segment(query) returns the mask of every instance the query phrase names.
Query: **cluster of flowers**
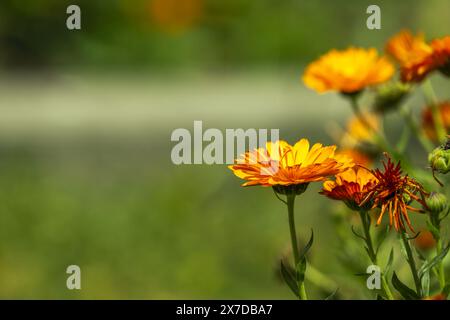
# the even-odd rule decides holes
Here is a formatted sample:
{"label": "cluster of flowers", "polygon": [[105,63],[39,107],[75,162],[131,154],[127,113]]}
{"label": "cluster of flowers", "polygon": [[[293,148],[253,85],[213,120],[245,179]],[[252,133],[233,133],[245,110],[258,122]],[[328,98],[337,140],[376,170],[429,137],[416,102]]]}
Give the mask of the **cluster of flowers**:
{"label": "cluster of flowers", "polygon": [[[431,219],[435,241],[441,241],[440,230],[441,213],[446,208],[446,198],[441,194],[427,191],[423,184],[413,177],[419,170],[414,169],[402,155],[402,151],[390,144],[381,130],[377,114],[398,109],[399,104],[416,85],[424,86],[432,72],[441,72],[445,77],[450,77],[450,35],[427,43],[422,34],[414,35],[408,31],[403,31],[390,39],[386,46],[387,56],[380,56],[376,49],[350,48],[341,51],[332,50],[307,66],[303,76],[304,85],[320,93],[337,92],[348,98],[355,117],[349,124],[348,132],[342,139],[344,147],[341,152],[336,152],[336,146],[324,146],[319,143],[310,146],[308,139],[301,139],[292,146],[285,141],[269,142],[266,147],[244,153],[237,163],[229,167],[237,177],[246,180],[244,186],[260,185],[273,188],[277,197],[287,205],[291,224],[291,238],[294,257],[294,267],[291,271],[283,267],[283,276],[290,287],[299,298],[307,299],[303,281],[306,268],[305,254],[310,244],[299,255],[293,219],[294,198],[307,190],[308,183],[323,181],[323,187],[320,193],[331,199],[342,201],[351,209],[361,214],[362,224],[366,232],[365,239],[369,256],[374,263],[378,259],[372,245],[370,235],[370,210],[378,211],[377,226],[381,223],[384,216],[388,216],[389,225],[401,235],[404,245],[409,247],[408,231],[414,231],[408,212],[435,212]],[[418,125],[408,112],[404,113],[405,120],[429,154],[429,162],[433,172],[444,174],[450,171],[450,143],[445,143],[450,122],[450,102],[437,102],[432,91],[428,96],[429,104],[422,112],[422,126]],[[359,106],[359,97],[367,87],[375,88],[374,111],[370,113],[362,112]],[[416,286],[416,298],[426,298],[412,257],[408,257]],[[382,169],[368,169],[373,154],[385,153]],[[446,286],[445,274],[441,263],[444,255],[440,246],[437,253],[440,257],[438,274],[442,292]],[[369,141],[377,148],[369,153],[353,143],[345,143],[349,137],[358,142]],[[385,298],[392,299],[393,295],[385,278],[383,278],[383,292]],[[395,288],[402,293],[403,286],[395,275],[392,281]],[[396,70],[393,60],[399,65],[399,80],[393,80]],[[407,163],[406,175],[400,165]],[[441,142],[441,146],[435,148],[434,144]],[[286,201],[279,197],[286,196]],[[415,201],[419,206],[413,207]]]}

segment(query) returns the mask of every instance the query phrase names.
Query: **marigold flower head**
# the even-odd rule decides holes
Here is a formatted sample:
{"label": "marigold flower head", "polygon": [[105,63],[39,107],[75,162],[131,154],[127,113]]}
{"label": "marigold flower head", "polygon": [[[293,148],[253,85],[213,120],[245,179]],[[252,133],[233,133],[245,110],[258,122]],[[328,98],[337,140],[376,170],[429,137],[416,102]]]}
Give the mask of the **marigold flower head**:
{"label": "marigold flower head", "polygon": [[[380,124],[378,116],[372,113],[364,113],[359,117],[355,116],[349,119],[346,126],[346,130],[345,134],[341,137],[341,144],[350,147],[363,144],[372,143],[375,137],[374,134],[374,130],[378,130]],[[364,120],[360,119],[363,118]],[[367,126],[370,125],[370,127]]]}
{"label": "marigold flower head", "polygon": [[408,214],[408,210],[418,212],[422,211],[409,205],[414,200],[425,206],[424,200],[426,193],[421,184],[407,175],[403,175],[400,162],[395,165],[387,155],[387,161],[383,162],[384,170],[376,169],[371,171],[378,180],[378,182],[375,187],[368,195],[366,201],[373,200],[373,208],[377,207],[382,208],[376,225],[380,224],[385,213],[388,212],[389,216],[389,224],[394,226],[397,231],[405,231],[405,221],[412,232],[413,230]]}
{"label": "marigold flower head", "polygon": [[[343,172],[354,165],[352,159],[344,155],[339,155],[335,154],[336,146],[324,146],[319,143],[314,144],[311,148],[308,139],[302,139],[292,146],[282,140],[275,142],[268,142],[265,149],[260,148],[247,152],[241,156],[241,158],[236,160],[236,164],[228,166],[236,176],[247,181],[242,186],[260,185],[276,187],[299,186],[304,186],[311,182],[322,181],[328,177]],[[301,192],[303,187],[295,191]]]}
{"label": "marigold flower head", "polygon": [[373,162],[373,158],[369,155],[355,148],[349,148],[345,149],[341,149],[337,154],[340,154],[345,155],[352,159],[355,164],[364,167],[369,167],[371,166]]}
{"label": "marigold flower head", "polygon": [[450,76],[450,36],[434,40],[429,44],[425,42],[424,35],[421,33],[415,36],[405,29],[389,40],[386,49],[388,53],[396,59],[400,66],[401,70],[401,77],[403,82],[420,82],[431,72],[437,69],[441,71],[444,75]]}
{"label": "marigold flower head", "polygon": [[[422,127],[426,135],[431,139],[437,141],[437,132],[433,117],[432,106],[428,106],[423,109],[421,117],[422,119]],[[450,130],[450,101],[445,101],[440,103],[439,103],[437,107],[445,130],[448,131]]]}
{"label": "marigold flower head", "polygon": [[431,43],[431,46],[433,50],[433,59],[436,66],[443,74],[450,77],[450,35],[442,38],[433,40]]}
{"label": "marigold flower head", "polygon": [[371,203],[366,201],[365,206],[361,207],[361,204],[366,200],[367,196],[373,189],[376,185],[378,181],[376,177],[367,169],[359,166],[356,166],[340,174],[336,175],[335,180],[328,180],[323,183],[323,188],[320,193],[332,199],[343,201],[351,210],[370,209]]}
{"label": "marigold flower head", "polygon": [[333,50],[322,56],[317,60],[308,65],[303,76],[303,80],[305,85],[318,92],[336,91],[347,94],[354,94],[362,90],[366,87],[382,83],[390,79],[395,71],[393,65],[384,57],[380,57],[375,48],[366,49],[352,47],[341,51]]}
{"label": "marigold flower head", "polygon": [[401,77],[404,82],[419,82],[434,68],[432,59],[433,49],[425,42],[424,35],[421,33],[415,36],[409,30],[403,30],[389,40],[386,46],[386,51],[399,63],[401,70]]}

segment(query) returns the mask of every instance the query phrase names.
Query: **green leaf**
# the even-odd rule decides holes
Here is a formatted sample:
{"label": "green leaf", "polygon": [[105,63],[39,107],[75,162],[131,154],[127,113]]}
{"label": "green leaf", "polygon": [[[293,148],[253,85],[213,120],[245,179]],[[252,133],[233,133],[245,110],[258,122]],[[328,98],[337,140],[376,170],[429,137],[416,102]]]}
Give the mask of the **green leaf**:
{"label": "green leaf", "polygon": [[428,229],[432,234],[435,239],[439,239],[440,237],[440,233],[439,229],[434,226],[428,219],[426,222]]}
{"label": "green leaf", "polygon": [[427,260],[427,259],[423,254],[417,247],[413,247],[414,251],[417,255],[420,261],[421,260],[422,262],[426,262]]}
{"label": "green leaf", "polygon": [[407,261],[409,261],[407,251],[405,246],[404,241],[402,241],[401,237],[399,237],[400,241],[399,240],[401,248],[401,252],[404,257]]}
{"label": "green leaf", "polygon": [[281,267],[281,273],[283,278],[285,282],[294,294],[298,297],[299,297],[299,290],[298,285],[293,275],[289,269],[284,265],[283,261],[280,261]]}
{"label": "green leaf", "polygon": [[313,243],[314,238],[314,234],[312,228],[311,231],[311,235],[309,240],[307,244],[299,253],[299,262],[296,266],[296,278],[298,283],[300,283],[304,282],[306,269],[307,267],[306,255],[310,249]]}
{"label": "green leaf", "polygon": [[339,289],[340,288],[335,288],[337,289],[330,294],[330,295],[325,298],[325,300],[332,300],[335,296],[337,293]]}
{"label": "green leaf", "polygon": [[389,226],[387,226],[380,234],[378,238],[378,242],[376,252],[377,255],[379,251],[386,238],[389,233]]}
{"label": "green leaf", "polygon": [[353,225],[352,224],[351,229],[352,233],[357,237],[365,241],[366,241],[366,238],[358,233],[355,229]]}
{"label": "green leaf", "polygon": [[305,274],[307,266],[307,263],[306,258],[303,258],[297,265],[296,270],[296,274],[297,282],[299,283],[303,283],[305,279]]}
{"label": "green leaf", "polygon": [[450,211],[450,207],[449,207],[446,212],[441,218],[440,216],[439,222],[441,222],[443,220],[449,215]]}
{"label": "green leaf", "polygon": [[450,292],[450,283],[447,283],[443,290],[442,289],[442,294],[447,298]]}
{"label": "green leaf", "polygon": [[312,228],[311,230],[311,236],[306,246],[300,251],[299,256],[300,261],[303,260],[310,249],[313,243],[314,238],[314,234]]}
{"label": "green leaf", "polygon": [[397,291],[402,295],[404,299],[409,300],[416,300],[420,299],[420,296],[413,290],[401,282],[394,271],[392,278],[392,284]]}
{"label": "green leaf", "polygon": [[447,246],[440,254],[436,256],[430,261],[428,261],[422,265],[418,272],[419,278],[423,278],[421,277],[426,273],[427,273],[436,265],[445,258],[450,249],[450,245],[447,245]]}
{"label": "green leaf", "polygon": [[428,272],[426,273],[425,273],[421,279],[421,284],[424,296],[429,296],[430,292],[430,273]]}
{"label": "green leaf", "polygon": [[384,274],[388,274],[392,266],[394,258],[394,248],[392,248],[389,255],[388,261],[384,270]]}
{"label": "green leaf", "polygon": [[409,237],[407,234],[406,237],[408,241],[413,240],[414,240],[419,236],[421,232],[420,231],[418,232],[414,235],[415,236]]}
{"label": "green leaf", "polygon": [[385,300],[381,295],[377,294],[376,296],[376,300]]}

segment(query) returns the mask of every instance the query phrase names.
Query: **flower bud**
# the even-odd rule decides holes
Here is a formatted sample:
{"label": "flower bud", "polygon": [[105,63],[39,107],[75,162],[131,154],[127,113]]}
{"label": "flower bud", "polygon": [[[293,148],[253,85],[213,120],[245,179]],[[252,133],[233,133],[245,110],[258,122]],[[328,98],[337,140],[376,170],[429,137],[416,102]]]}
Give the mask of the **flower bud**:
{"label": "flower bud", "polygon": [[434,172],[435,171],[436,171],[440,173],[445,174],[450,171],[450,150],[445,146],[440,146],[432,151],[429,155],[428,157],[429,163]]}
{"label": "flower bud", "polygon": [[427,197],[425,201],[427,208],[429,212],[438,214],[439,213],[443,211],[447,206],[447,199],[445,195],[441,193],[435,192],[431,192],[429,196]]}
{"label": "flower bud", "polygon": [[377,89],[377,93],[374,104],[374,110],[381,113],[396,109],[399,105],[401,101],[405,98],[410,91],[411,86],[408,84],[400,82],[393,83],[389,83],[381,86]]}

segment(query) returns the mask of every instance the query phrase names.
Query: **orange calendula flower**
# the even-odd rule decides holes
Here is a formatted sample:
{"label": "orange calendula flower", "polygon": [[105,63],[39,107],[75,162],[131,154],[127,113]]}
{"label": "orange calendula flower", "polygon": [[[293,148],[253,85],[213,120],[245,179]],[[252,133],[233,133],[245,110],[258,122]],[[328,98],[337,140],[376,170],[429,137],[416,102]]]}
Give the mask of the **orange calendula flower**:
{"label": "orange calendula flower", "polygon": [[422,230],[418,236],[414,239],[415,246],[420,249],[423,250],[428,250],[432,249],[436,246],[436,242],[431,232],[427,230]]}
{"label": "orange calendula flower", "polygon": [[242,186],[260,185],[264,186],[281,187],[301,185],[307,185],[309,182],[322,181],[328,177],[342,172],[354,165],[351,159],[346,156],[335,154],[336,146],[324,146],[318,142],[311,147],[307,139],[302,139],[292,146],[285,141],[269,142],[266,145],[266,149],[260,148],[248,152],[241,156],[241,158],[236,160],[236,164],[228,166],[235,175],[247,181]]}
{"label": "orange calendula flower", "polygon": [[425,41],[423,33],[415,36],[405,29],[390,39],[386,47],[387,52],[396,59],[400,66],[401,70],[401,77],[403,82],[420,82],[431,72],[438,69],[448,76],[450,75],[450,36],[434,40],[429,44]]}
{"label": "orange calendula flower", "polygon": [[373,200],[373,208],[377,207],[381,208],[381,212],[377,221],[377,225],[380,224],[385,213],[389,212],[389,224],[394,226],[397,231],[405,231],[405,222],[413,232],[413,229],[408,214],[408,210],[418,212],[422,212],[422,210],[410,206],[410,202],[414,200],[425,206],[424,200],[426,193],[421,184],[415,180],[402,173],[400,162],[396,165],[387,156],[387,162],[383,162],[384,170],[382,171],[378,169],[372,171],[378,182],[374,189],[368,195],[365,201]]}
{"label": "orange calendula flower", "polygon": [[[356,166],[336,176],[335,180],[328,180],[324,182],[321,194],[335,200],[342,200],[351,210],[370,209],[371,203],[365,201],[368,195],[376,185],[378,181],[371,171],[363,167]],[[365,208],[361,208],[362,202],[365,202]]]}
{"label": "orange calendula flower", "polygon": [[349,48],[343,51],[333,50],[320,57],[319,59],[311,63],[306,69],[303,78],[305,85],[318,92],[337,91],[342,93],[351,94],[359,92],[366,87],[382,83],[390,79],[394,73],[394,68],[387,58],[378,56],[377,49]]}
{"label": "orange calendula flower", "polygon": [[[433,140],[437,140],[437,136],[436,129],[433,116],[432,107],[428,106],[422,110],[422,127],[425,133],[429,138]],[[444,128],[447,132],[450,130],[450,101],[446,101],[439,104],[438,108],[442,121]]]}
{"label": "orange calendula flower", "polygon": [[[377,115],[370,113],[364,113],[361,117],[352,117],[348,122],[346,126],[346,132],[342,136],[340,143],[345,146],[349,147],[353,147],[359,145],[373,142],[375,137],[374,134],[374,130],[378,130],[380,125],[379,119]],[[367,126],[370,125],[370,127]]]}
{"label": "orange calendula flower", "polygon": [[423,298],[422,300],[447,300],[447,298],[445,294],[441,293],[440,294],[436,294],[436,295]]}
{"label": "orange calendula flower", "polygon": [[344,149],[338,152],[337,154],[342,154],[347,156],[351,158],[355,164],[364,167],[369,167],[373,164],[373,160],[370,156],[365,153],[360,151],[360,150],[352,148],[348,148],[350,149]]}
{"label": "orange calendula flower", "polygon": [[425,41],[424,36],[422,33],[415,36],[407,30],[403,30],[389,40],[386,47],[386,51],[399,63],[401,70],[401,76],[403,81],[408,82],[417,82],[422,80],[433,68],[432,58],[433,50]]}
{"label": "orange calendula flower", "polygon": [[443,74],[450,77],[450,35],[442,38],[433,40],[431,43],[431,46],[433,50],[433,59],[436,66]]}

